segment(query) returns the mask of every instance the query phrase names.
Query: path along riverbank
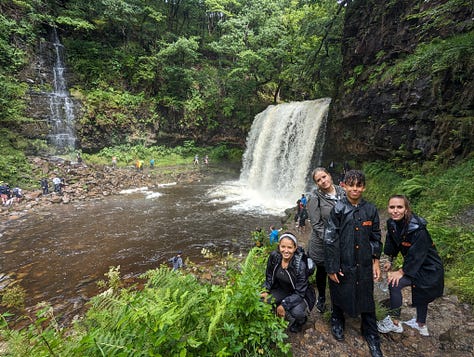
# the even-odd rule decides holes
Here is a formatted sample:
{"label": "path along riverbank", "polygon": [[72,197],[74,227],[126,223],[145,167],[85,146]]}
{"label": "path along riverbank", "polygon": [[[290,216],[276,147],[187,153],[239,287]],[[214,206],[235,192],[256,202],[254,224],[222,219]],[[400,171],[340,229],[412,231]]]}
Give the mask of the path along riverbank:
{"label": "path along riverbank", "polygon": [[[38,189],[28,191],[24,190],[24,200],[8,208],[2,207],[0,214],[0,239],[3,230],[25,215],[35,215],[48,210],[51,205],[73,204],[80,201],[97,200],[129,188],[146,187],[152,188],[160,184],[175,182],[191,182],[203,179],[207,172],[191,165],[180,167],[161,168],[138,170],[131,168],[114,168],[106,166],[80,164],[59,160],[55,161],[39,158],[31,158],[36,178],[49,177],[51,186],[51,178],[55,176],[64,178],[66,184],[61,195],[55,194],[43,195],[38,183]],[[471,306],[460,302],[457,297],[448,293],[429,305],[428,317],[429,337],[423,337],[407,326],[402,334],[393,333],[382,336],[382,350],[386,356],[422,356],[426,357],[449,356],[460,357],[474,356],[474,322]],[[367,346],[359,331],[359,319],[348,319],[346,323],[345,340],[341,342],[335,341],[331,335],[327,317],[319,313],[314,309],[302,332],[298,334],[290,334],[293,356],[368,356]],[[403,320],[410,320],[416,312],[410,306],[410,293],[406,290],[402,315]],[[213,265],[206,270],[206,266],[199,271],[206,280],[215,280],[220,275],[210,272],[216,269]],[[310,232],[310,225],[307,225],[307,233],[297,234],[302,246],[306,247]],[[387,299],[386,294],[376,290],[377,300]]]}

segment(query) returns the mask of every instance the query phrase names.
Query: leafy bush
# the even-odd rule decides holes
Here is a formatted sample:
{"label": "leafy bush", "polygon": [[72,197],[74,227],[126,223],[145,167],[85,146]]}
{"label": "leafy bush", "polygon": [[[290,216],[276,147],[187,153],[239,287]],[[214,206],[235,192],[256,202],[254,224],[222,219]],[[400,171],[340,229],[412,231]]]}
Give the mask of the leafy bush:
{"label": "leafy bush", "polygon": [[[285,341],[287,336],[284,332],[287,323],[271,311],[271,306],[260,301],[260,290],[264,275],[267,250],[253,248],[239,270],[229,269],[227,283],[220,285],[203,284],[194,276],[171,270],[165,266],[149,271],[141,277],[148,280],[141,291],[132,288],[110,289],[92,299],[85,318],[76,323],[68,333],[60,329],[48,309],[41,311],[29,328],[19,331],[9,330],[4,314],[1,332],[8,345],[9,356],[35,355],[78,356],[124,356],[128,355],[159,356],[278,356],[288,355],[290,345]],[[118,269],[111,269],[108,276],[110,283],[116,284]]]}
{"label": "leafy bush", "polygon": [[17,147],[19,146],[23,148],[19,142],[20,138],[16,135],[6,129],[0,129],[0,149],[1,153],[0,158],[0,180],[8,183],[12,189],[14,186],[24,187],[28,187],[33,184],[32,180],[29,176],[31,172],[31,167],[23,151]]}

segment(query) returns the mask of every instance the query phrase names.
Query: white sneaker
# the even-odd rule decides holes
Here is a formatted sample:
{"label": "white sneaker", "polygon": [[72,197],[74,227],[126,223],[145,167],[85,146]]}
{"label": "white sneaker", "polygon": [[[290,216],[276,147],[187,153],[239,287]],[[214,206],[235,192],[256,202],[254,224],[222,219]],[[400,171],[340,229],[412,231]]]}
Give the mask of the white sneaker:
{"label": "white sneaker", "polygon": [[391,332],[402,333],[403,331],[403,327],[400,321],[398,325],[397,325],[393,322],[390,316],[386,316],[383,320],[379,321],[377,321],[377,327],[379,332],[382,333],[387,333]]}
{"label": "white sneaker", "polygon": [[421,336],[429,336],[429,332],[427,326],[425,325],[421,327],[417,322],[415,317],[413,319],[403,322],[404,323],[410,327],[418,330]]}

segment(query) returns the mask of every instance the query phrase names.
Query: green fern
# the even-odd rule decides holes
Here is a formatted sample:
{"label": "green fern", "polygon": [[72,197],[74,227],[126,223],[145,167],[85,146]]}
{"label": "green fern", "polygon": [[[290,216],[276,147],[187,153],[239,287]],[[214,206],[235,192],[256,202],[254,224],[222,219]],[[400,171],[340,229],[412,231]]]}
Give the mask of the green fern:
{"label": "green fern", "polygon": [[422,192],[426,189],[427,182],[426,178],[420,175],[416,175],[409,179],[402,182],[397,186],[396,191],[398,193],[402,193],[406,195],[409,199],[413,200],[419,197]]}

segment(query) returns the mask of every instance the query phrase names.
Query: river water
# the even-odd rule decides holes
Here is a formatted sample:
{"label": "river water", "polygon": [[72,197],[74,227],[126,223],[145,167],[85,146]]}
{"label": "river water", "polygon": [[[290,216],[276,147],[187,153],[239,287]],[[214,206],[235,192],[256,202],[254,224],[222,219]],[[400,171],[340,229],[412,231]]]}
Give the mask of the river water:
{"label": "river water", "polygon": [[66,310],[71,309],[98,292],[96,281],[103,279],[110,266],[120,266],[122,277],[133,278],[148,270],[164,265],[179,250],[183,250],[183,257],[197,263],[205,261],[201,252],[204,247],[215,254],[245,254],[253,245],[250,234],[257,226],[266,229],[272,224],[279,226],[283,210],[266,208],[244,197],[241,193],[245,191],[237,182],[238,174],[236,169],[230,177],[210,176],[205,180],[197,183],[164,185],[152,191],[142,188],[127,191],[95,201],[53,206],[46,211],[10,222],[1,234],[0,243],[1,273],[18,281],[27,293],[26,306],[30,308],[42,300]]}

